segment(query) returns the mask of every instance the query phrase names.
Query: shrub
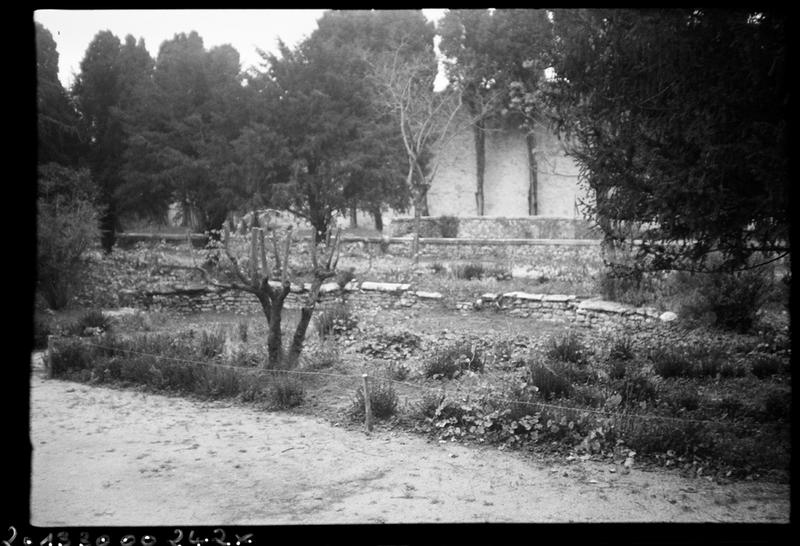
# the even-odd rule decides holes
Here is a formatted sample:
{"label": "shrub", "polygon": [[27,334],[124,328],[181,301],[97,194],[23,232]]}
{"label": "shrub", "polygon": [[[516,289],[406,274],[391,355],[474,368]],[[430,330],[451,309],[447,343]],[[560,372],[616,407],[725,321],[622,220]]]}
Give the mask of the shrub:
{"label": "shrub", "polygon": [[88,170],[74,170],[54,164],[39,166],[39,193],[37,203],[37,289],[51,309],[62,309],[68,302],[72,293],[81,282],[84,265],[82,258],[84,254],[100,237],[98,222],[101,210],[96,204],[97,189],[92,181]]}
{"label": "shrub", "polygon": [[404,381],[409,375],[410,371],[408,367],[400,363],[393,363],[388,369],[388,375],[391,379],[399,381]]}
{"label": "shrub", "polygon": [[467,264],[463,264],[455,265],[452,270],[455,277],[459,279],[466,280],[480,279],[485,275],[487,271],[481,263],[469,263]]}
{"label": "shrub", "polygon": [[303,362],[303,368],[310,370],[319,370],[333,367],[341,362],[341,357],[338,349],[334,344],[325,343],[301,357]]}
{"label": "shrub", "polygon": [[605,299],[638,307],[652,303],[658,300],[664,290],[664,280],[661,275],[644,272],[638,269],[617,267],[616,269],[606,269],[598,275],[596,290]]}
{"label": "shrub", "polygon": [[324,309],[317,313],[316,322],[317,331],[320,337],[323,338],[330,334],[340,334],[353,328],[357,325],[357,321],[352,315],[349,308],[346,304],[338,304],[332,307]]}
{"label": "shrub", "polygon": [[457,238],[459,229],[459,218],[452,216],[441,216],[438,220],[438,223],[440,230],[442,238]]}
{"label": "shrub", "polygon": [[81,340],[62,340],[55,346],[50,348],[50,359],[51,373],[53,377],[63,377],[72,372],[78,370],[87,370],[91,368],[95,355],[94,348],[86,346]]}
{"label": "shrub", "polygon": [[697,392],[693,390],[683,390],[672,395],[669,401],[676,410],[684,409],[688,411],[695,411],[699,406],[700,402],[700,398]]}
{"label": "shrub", "polygon": [[434,274],[438,274],[444,272],[446,272],[446,267],[441,263],[437,261],[437,262],[432,263],[431,268]]}
{"label": "shrub", "polygon": [[781,359],[774,355],[766,353],[756,353],[751,360],[751,372],[760,379],[764,379],[780,372],[783,367],[783,363]]}
{"label": "shrub", "polygon": [[423,374],[427,377],[443,377],[451,379],[466,371],[482,372],[485,366],[483,351],[468,340],[463,340],[436,350],[425,364]]}
{"label": "shrub", "polygon": [[614,338],[609,349],[609,354],[608,356],[610,360],[625,361],[633,359],[635,355],[633,347],[633,339],[629,336],[621,336]]}
{"label": "shrub", "polygon": [[587,364],[587,350],[580,337],[575,332],[569,331],[563,335],[551,337],[548,341],[547,352],[547,356],[555,360],[582,365]]}
{"label": "shrub", "polygon": [[618,360],[614,359],[609,362],[608,367],[608,374],[611,379],[622,379],[626,375],[627,369],[627,363],[622,360]]}
{"label": "shrub", "polygon": [[76,320],[66,326],[66,332],[68,335],[79,336],[87,335],[87,329],[90,333],[93,329],[97,333],[103,333],[111,330],[111,322],[110,318],[106,317],[101,311],[93,309],[85,312]]}
{"label": "shrub", "polygon": [[51,322],[49,319],[36,315],[34,318],[34,349],[38,350],[47,348],[47,337],[52,334],[52,329]]}
{"label": "shrub", "polygon": [[238,334],[239,338],[242,343],[246,343],[248,338],[248,334],[249,322],[247,321],[239,321],[237,325]]}
{"label": "shrub", "polygon": [[788,420],[791,414],[791,391],[784,391],[774,390],[767,393],[763,401],[763,415],[766,420],[771,421]]}
{"label": "shrub", "polygon": [[277,409],[288,409],[302,404],[304,399],[305,391],[302,382],[295,377],[285,374],[279,374],[274,379],[271,385],[270,395],[270,399],[273,405]]}
{"label": "shrub", "polygon": [[198,355],[200,358],[209,359],[219,356],[223,353],[225,345],[226,337],[224,333],[220,330],[217,330],[210,332],[203,330],[200,334],[198,342]]}
{"label": "shrub", "polygon": [[550,399],[562,397],[568,397],[572,391],[572,386],[568,379],[559,374],[552,366],[540,361],[537,361],[530,364],[528,372],[528,382],[536,387],[541,396],[546,399]]}
{"label": "shrub", "polygon": [[773,281],[767,269],[757,268],[756,269],[732,273],[712,273],[682,274],[677,278],[682,292],[688,294],[680,308],[680,314],[689,321],[696,322],[708,321],[717,326],[742,333],[750,331],[755,323],[758,312],[772,291]]}
{"label": "shrub", "polygon": [[679,348],[667,347],[662,346],[651,351],[650,356],[655,373],[665,378],[688,376],[692,368],[692,363],[688,355],[685,350]]}
{"label": "shrub", "polygon": [[625,377],[612,383],[612,386],[617,390],[621,397],[621,401],[623,405],[631,405],[642,402],[651,403],[656,399],[657,391],[656,385],[645,375],[641,373],[631,373]]}
{"label": "shrub", "polygon": [[355,278],[355,273],[353,268],[348,268],[350,269],[339,271],[335,277],[335,281],[342,289]]}
{"label": "shrub", "polygon": [[[396,411],[398,401],[398,397],[392,385],[387,382],[377,381],[370,384],[370,403],[372,415],[378,419],[385,419],[391,417]],[[364,391],[363,387],[359,387],[356,392],[351,413],[355,417],[359,417],[363,418],[365,414],[365,404]]]}
{"label": "shrub", "polygon": [[418,411],[421,416],[425,418],[433,418],[437,410],[443,403],[445,399],[445,394],[426,390],[423,395],[418,405]]}

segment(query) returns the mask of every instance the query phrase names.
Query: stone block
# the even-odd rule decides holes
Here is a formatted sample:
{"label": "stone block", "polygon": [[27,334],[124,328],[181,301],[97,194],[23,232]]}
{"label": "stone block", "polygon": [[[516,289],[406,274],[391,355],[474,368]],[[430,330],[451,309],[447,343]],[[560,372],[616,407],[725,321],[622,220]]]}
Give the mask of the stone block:
{"label": "stone block", "polygon": [[443,298],[442,293],[436,292],[416,291],[415,293],[418,298],[427,299],[434,299],[439,300]]}

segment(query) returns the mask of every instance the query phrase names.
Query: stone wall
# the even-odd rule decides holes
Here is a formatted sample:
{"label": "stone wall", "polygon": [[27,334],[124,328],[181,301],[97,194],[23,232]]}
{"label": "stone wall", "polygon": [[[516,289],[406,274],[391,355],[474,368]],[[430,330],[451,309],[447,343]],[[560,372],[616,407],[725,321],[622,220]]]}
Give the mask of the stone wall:
{"label": "stone wall", "polygon": [[[483,294],[470,301],[449,301],[439,293],[412,290],[409,284],[365,282],[352,282],[343,289],[334,283],[324,285],[318,304],[319,310],[342,302],[360,310],[411,308],[416,309],[434,309],[528,317],[549,321],[564,321],[584,327],[616,325],[625,327],[650,328],[662,322],[670,322],[676,319],[673,313],[661,313],[650,307],[636,308],[622,304],[594,299],[580,299],[573,295],[550,295],[516,292]],[[183,314],[225,312],[248,314],[261,313],[260,307],[252,295],[240,292],[199,289],[190,294],[186,294],[186,286],[176,286],[174,293],[163,291],[157,295],[124,290],[120,300],[121,305]],[[298,309],[308,294],[303,287],[295,287],[284,303],[287,309]]]}
{"label": "stone wall", "polygon": [[[485,134],[484,214],[488,216],[528,216],[530,212],[528,201],[530,182],[530,163],[525,133],[518,129],[489,127]],[[545,126],[539,125],[534,130],[532,154],[536,164],[537,196],[536,215],[543,216],[576,218],[581,216],[577,203],[586,196],[579,184],[579,169],[575,161],[567,155],[563,144],[556,135]],[[474,138],[470,126],[462,122],[463,128],[443,149],[438,170],[428,194],[428,206],[431,215],[471,216],[477,214],[476,185],[476,162]]]}
{"label": "stone wall", "polygon": [[[457,218],[458,226],[457,238],[480,239],[600,239],[601,235],[587,220],[577,218],[532,216],[512,217],[465,216]],[[414,217],[403,216],[393,218],[390,227],[391,236],[399,237],[414,233]],[[440,217],[421,217],[420,237],[443,237]]]}

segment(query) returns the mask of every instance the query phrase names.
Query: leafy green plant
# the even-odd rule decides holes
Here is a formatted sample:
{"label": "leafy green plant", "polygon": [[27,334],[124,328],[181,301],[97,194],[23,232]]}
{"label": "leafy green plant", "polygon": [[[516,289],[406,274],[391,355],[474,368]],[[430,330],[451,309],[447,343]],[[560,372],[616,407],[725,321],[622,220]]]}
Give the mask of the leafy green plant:
{"label": "leafy green plant", "polygon": [[781,358],[771,354],[765,353],[757,353],[751,357],[751,372],[760,379],[764,379],[780,372],[783,368],[783,362]]}
{"label": "leafy green plant", "polygon": [[365,354],[375,358],[388,359],[406,359],[421,346],[421,339],[416,335],[410,332],[405,331],[397,333],[380,333],[375,336],[373,340],[357,348],[357,352]]}
{"label": "leafy green plant", "polygon": [[352,329],[357,325],[357,320],[351,313],[349,306],[340,303],[328,308],[322,310],[317,313],[316,322],[317,331],[321,339],[331,334],[335,335],[343,333]]}
{"label": "leafy green plant", "polygon": [[488,273],[487,269],[480,263],[469,263],[467,264],[461,264],[455,265],[452,269],[453,275],[458,279],[466,280],[481,279]]}
{"label": "leafy green plant", "polygon": [[679,314],[688,321],[696,323],[706,322],[727,329],[743,333],[750,331],[756,322],[758,312],[771,294],[774,283],[767,268],[758,268],[734,273],[698,273],[693,275],[682,273],[677,278],[680,289],[686,296],[680,307]]}
{"label": "leafy green plant", "polygon": [[462,340],[436,350],[424,364],[423,373],[425,377],[442,377],[451,379],[466,371],[483,372],[485,364],[483,351],[473,343],[468,340]]}
{"label": "leafy green plant", "polygon": [[588,351],[582,340],[578,334],[572,331],[567,331],[564,335],[549,337],[546,355],[555,360],[582,365],[588,363]]}
{"label": "leafy green plant", "polygon": [[240,320],[237,324],[237,329],[239,338],[242,343],[246,343],[248,338],[249,321]]}
{"label": "leafy green plant", "polygon": [[309,370],[319,370],[334,367],[341,362],[341,356],[337,347],[331,343],[324,343],[306,354],[302,359],[303,367]]}
{"label": "leafy green plant", "polygon": [[66,331],[68,335],[81,336],[94,333],[105,333],[111,331],[111,320],[100,311],[95,309],[92,309],[85,312],[77,319],[66,327]]}
{"label": "leafy green plant", "polygon": [[692,362],[690,357],[684,349],[671,347],[660,346],[652,350],[649,357],[653,364],[653,368],[654,372],[662,377],[666,378],[688,376],[692,368]]}
{"label": "leafy green plant", "polygon": [[403,381],[409,377],[410,371],[408,367],[401,363],[392,363],[388,368],[388,374],[391,379],[399,381]]}
{"label": "leafy green plant", "polygon": [[197,340],[198,346],[198,356],[203,359],[208,359],[218,357],[223,353],[226,339],[225,334],[220,330],[219,329],[212,331],[202,330]]}
{"label": "leafy green plant", "polygon": [[608,352],[608,356],[609,360],[626,361],[632,360],[635,356],[632,336],[618,336],[613,339]]}
{"label": "leafy green plant", "polygon": [[[386,419],[392,416],[396,411],[398,403],[398,397],[394,388],[390,383],[381,381],[376,381],[371,383],[369,390],[369,395],[371,411],[373,416],[378,419]],[[356,391],[355,396],[351,410],[351,414],[357,418],[359,417],[363,418],[365,414],[365,400],[363,387],[359,387]]]}
{"label": "leafy green plant", "polygon": [[52,333],[52,326],[50,320],[35,314],[34,319],[34,344],[33,346],[36,351],[47,347],[47,339]]}
{"label": "leafy green plant", "polygon": [[270,399],[273,405],[277,409],[287,409],[301,405],[304,399],[305,391],[304,387],[301,381],[295,377],[288,374],[278,374],[274,379],[271,385],[270,394]]}
{"label": "leafy green plant", "polygon": [[548,399],[567,397],[572,393],[572,386],[568,379],[559,374],[550,363],[543,361],[534,361],[529,365],[528,372],[528,382],[536,387],[541,396]]}

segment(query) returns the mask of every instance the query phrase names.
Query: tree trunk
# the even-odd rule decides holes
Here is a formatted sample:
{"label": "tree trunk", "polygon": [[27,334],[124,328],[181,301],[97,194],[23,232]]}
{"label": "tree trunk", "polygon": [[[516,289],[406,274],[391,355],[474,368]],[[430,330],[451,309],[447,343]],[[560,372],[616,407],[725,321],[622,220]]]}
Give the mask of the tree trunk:
{"label": "tree trunk", "polygon": [[534,151],[535,145],[535,138],[533,133],[526,134],[526,145],[528,154],[529,172],[529,181],[528,204],[529,215],[534,216],[538,215],[538,177],[537,173],[538,169]]}
{"label": "tree trunk", "polygon": [[473,126],[473,130],[476,159],[476,199],[477,215],[482,217],[485,213],[484,192],[485,164],[485,135],[484,126],[485,124],[483,120],[477,120]]}
{"label": "tree trunk", "polygon": [[356,228],[358,227],[357,220],[357,210],[355,204],[354,204],[350,206],[350,228]]}
{"label": "tree trunk", "polygon": [[421,229],[421,215],[422,217],[421,208],[422,208],[419,204],[422,197],[425,196],[421,196],[417,198],[414,209],[414,237],[412,247],[412,257],[415,264],[418,263],[419,255],[419,241]]}
{"label": "tree trunk", "polygon": [[302,351],[306,333],[312,317],[314,309],[314,303],[310,306],[305,306],[301,308],[301,315],[293,337],[288,358],[288,365],[291,369],[296,365]]}
{"label": "tree trunk", "polygon": [[271,309],[270,316],[268,320],[269,326],[268,341],[268,364],[270,368],[276,368],[281,366],[283,360],[282,339],[281,325],[283,301],[273,302]]}
{"label": "tree trunk", "polygon": [[375,229],[380,232],[384,231],[383,230],[383,221],[382,214],[380,208],[375,208],[373,211]]}

